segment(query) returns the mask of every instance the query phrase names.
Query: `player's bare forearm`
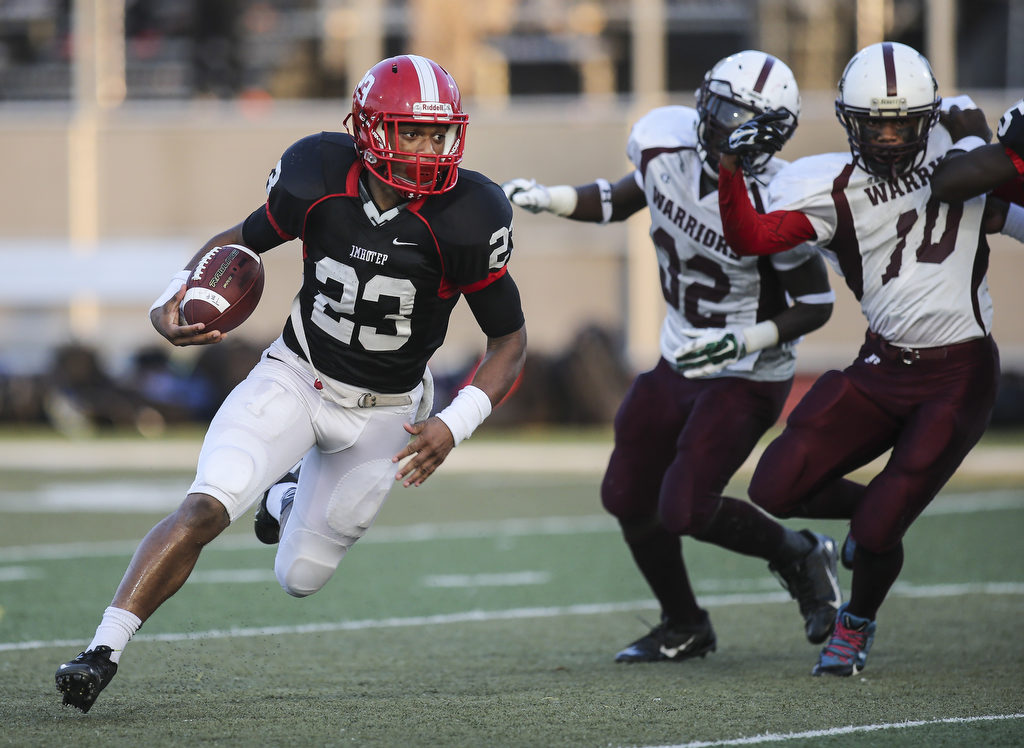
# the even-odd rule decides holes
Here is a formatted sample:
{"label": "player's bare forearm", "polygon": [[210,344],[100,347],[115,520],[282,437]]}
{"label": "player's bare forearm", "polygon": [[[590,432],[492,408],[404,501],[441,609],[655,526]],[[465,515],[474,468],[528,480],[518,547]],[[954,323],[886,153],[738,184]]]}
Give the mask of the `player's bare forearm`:
{"label": "player's bare forearm", "polygon": [[501,337],[488,339],[486,351],[481,363],[473,377],[472,384],[482,390],[489,398],[494,407],[508,394],[522,370],[526,357],[527,335],[525,325],[515,332]]}
{"label": "player's bare forearm", "polygon": [[[646,196],[637,183],[632,172],[610,185],[610,198],[609,202],[611,213],[607,220],[611,222],[622,221],[646,207]],[[605,219],[600,187],[594,182],[576,187],[577,201],[575,210],[567,217],[573,220],[598,223],[603,223]]]}
{"label": "player's bare forearm", "polygon": [[794,304],[772,318],[779,332],[779,342],[791,341],[823,326],[831,316],[833,308],[832,298],[835,296],[831,289],[825,264],[820,255],[816,255],[797,267],[779,273],[783,286],[790,297],[794,300]]}
{"label": "player's bare forearm", "polygon": [[937,199],[947,202],[963,201],[977,195],[987,192],[1016,177],[1017,171],[1012,161],[1001,144],[997,143],[980,147],[968,152],[953,151],[938,164],[931,178],[932,192]]}

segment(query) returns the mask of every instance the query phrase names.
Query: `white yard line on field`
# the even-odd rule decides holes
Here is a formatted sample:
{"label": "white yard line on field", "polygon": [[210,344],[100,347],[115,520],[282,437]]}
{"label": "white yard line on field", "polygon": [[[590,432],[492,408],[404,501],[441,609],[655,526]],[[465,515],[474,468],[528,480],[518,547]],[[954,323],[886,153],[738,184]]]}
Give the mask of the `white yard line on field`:
{"label": "white yard line on field", "polygon": [[[496,610],[475,610],[426,616],[396,617],[298,625],[220,629],[204,631],[160,634],[138,634],[132,642],[168,642],[292,635],[387,628],[417,627],[463,623],[562,617],[567,616],[594,615],[657,609],[657,604],[651,599],[634,601]],[[924,586],[910,588],[913,597],[945,597],[953,595],[1024,595],[1024,583],[980,583],[976,584]],[[699,596],[700,605],[710,607],[733,605],[761,605],[773,603],[788,603],[792,600],[787,593],[780,591],[771,593],[747,593]],[[7,651],[82,646],[82,639],[0,643],[0,652]],[[892,596],[907,596],[909,585],[896,585],[891,592]]]}
{"label": "white yard line on field", "polygon": [[776,743],[853,734],[945,724],[964,724],[987,721],[1015,720],[1024,718],[1024,712],[998,715],[986,715],[970,717],[956,717],[889,723],[880,723],[868,725],[855,725],[817,730],[780,734],[767,733],[762,735],[717,741],[701,741],[659,746],[649,746],[645,748],[714,748],[722,746],[758,745],[768,743]]}
{"label": "white yard line on field", "polygon": [[[409,525],[375,525],[360,542],[364,544],[416,542],[535,535],[566,535],[619,532],[610,514],[466,521],[446,523],[425,523]],[[93,557],[129,555],[138,546],[139,539],[130,540],[45,544],[0,548],[0,563],[19,563],[35,560],[62,560]],[[929,516],[1024,509],[1024,491],[997,490],[989,492],[940,496],[925,510],[923,516]],[[209,548],[217,551],[244,550],[260,547],[254,537],[230,536],[216,540]],[[4,504],[0,490],[0,507]]]}

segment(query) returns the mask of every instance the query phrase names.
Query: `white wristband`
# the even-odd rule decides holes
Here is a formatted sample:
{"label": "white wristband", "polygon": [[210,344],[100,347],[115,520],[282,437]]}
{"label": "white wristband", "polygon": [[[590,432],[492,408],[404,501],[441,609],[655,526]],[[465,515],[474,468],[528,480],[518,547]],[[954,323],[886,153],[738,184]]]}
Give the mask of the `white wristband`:
{"label": "white wristband", "polygon": [[612,197],[612,189],[610,183],[605,179],[599,178],[595,180],[599,190],[599,194],[602,212],[602,217],[601,224],[607,224],[611,219],[613,210]]}
{"label": "white wristband", "polygon": [[750,327],[745,328],[742,332],[745,344],[746,352],[750,353],[774,346],[778,343],[779,337],[778,329],[775,323],[771,320],[767,320]]}
{"label": "white wristband", "polygon": [[461,389],[455,399],[444,409],[435,415],[443,421],[452,433],[456,447],[462,441],[470,436],[491,412],[492,407],[490,399],[482,390],[472,385],[467,385]]}
{"label": "white wristband", "polygon": [[182,285],[186,284],[192,272],[191,270],[180,270],[173,276],[169,285],[165,290],[151,306],[149,312],[152,313],[152,311],[164,305],[178,293]]}
{"label": "white wristband", "polygon": [[550,202],[548,208],[549,212],[562,216],[568,216],[573,213],[576,207],[578,198],[575,187],[564,185],[548,187]]}
{"label": "white wristband", "polygon": [[1024,207],[1014,203],[1010,203],[1006,219],[1003,227],[1000,232],[1001,233],[1016,239],[1021,242],[1024,242]]}
{"label": "white wristband", "polygon": [[976,148],[987,145],[986,141],[981,137],[974,135],[969,135],[958,140],[951,145],[950,150],[957,150],[967,152],[974,150]]}

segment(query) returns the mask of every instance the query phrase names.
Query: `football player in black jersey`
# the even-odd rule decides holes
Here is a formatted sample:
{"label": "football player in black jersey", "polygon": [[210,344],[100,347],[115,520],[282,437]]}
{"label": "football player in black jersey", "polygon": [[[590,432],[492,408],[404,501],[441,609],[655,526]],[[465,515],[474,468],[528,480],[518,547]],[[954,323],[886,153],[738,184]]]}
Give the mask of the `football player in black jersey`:
{"label": "football player in black jersey", "polygon": [[[404,54],[375,64],[356,87],[346,133],[326,132],[304,138],[288,148],[269,176],[267,201],[242,222],[208,240],[149,311],[154,327],[175,346],[210,344],[222,340],[221,332],[183,323],[178,310],[189,271],[210,248],[235,242],[261,253],[297,237],[302,241],[303,280],[281,336],[267,349],[248,377],[230,393],[211,422],[200,453],[196,477],[183,503],[145,536],[86,650],[57,670],[56,683],[65,704],[87,712],[114,674],[124,646],[145,620],[186,581],[203,547],[251,508],[266,490],[301,460],[303,466],[293,498],[260,504],[266,531],[279,541],[274,570],[285,592],[300,598],[318,591],[331,577],[348,548],[366,532],[396,480],[407,486],[422,485],[460,441],[468,437],[512,387],[525,360],[526,333],[518,289],[506,269],[512,249],[512,209],[501,188],[480,174],[460,168],[468,122],[455,81],[437,62]],[[486,352],[472,380],[447,407],[431,418],[432,390],[427,361],[444,340],[450,314],[463,295],[487,339]]]}

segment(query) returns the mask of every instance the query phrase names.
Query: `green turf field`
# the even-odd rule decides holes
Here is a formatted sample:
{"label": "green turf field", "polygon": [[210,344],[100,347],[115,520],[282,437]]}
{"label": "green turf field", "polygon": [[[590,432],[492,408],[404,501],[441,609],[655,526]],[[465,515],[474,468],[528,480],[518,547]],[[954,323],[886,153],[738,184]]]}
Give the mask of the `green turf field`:
{"label": "green turf field", "polygon": [[[520,746],[803,745],[844,746],[1007,746],[1024,744],[1024,650],[1019,646],[1024,593],[1024,486],[1018,478],[957,479],[910,531],[903,575],[878,617],[878,634],[865,671],[853,679],[810,678],[818,648],[804,641],[800,615],[762,563],[692,541],[684,543],[692,578],[718,634],[718,651],[701,661],[617,666],[611,656],[655,621],[658,614],[612,522],[600,512],[600,464],[591,473],[442,471],[419,489],[396,489],[374,528],[350,553],[325,589],[304,601],[287,597],[272,578],[273,550],[252,538],[250,514],[205,551],[191,581],[149,621],[125,652],[119,673],[87,715],[61,707],[52,672],[87,644],[138,540],[187,487],[191,474],[183,470],[3,470],[0,505],[0,745]],[[843,538],[843,524],[821,522],[813,527]],[[742,497],[742,479],[731,488]]]}

